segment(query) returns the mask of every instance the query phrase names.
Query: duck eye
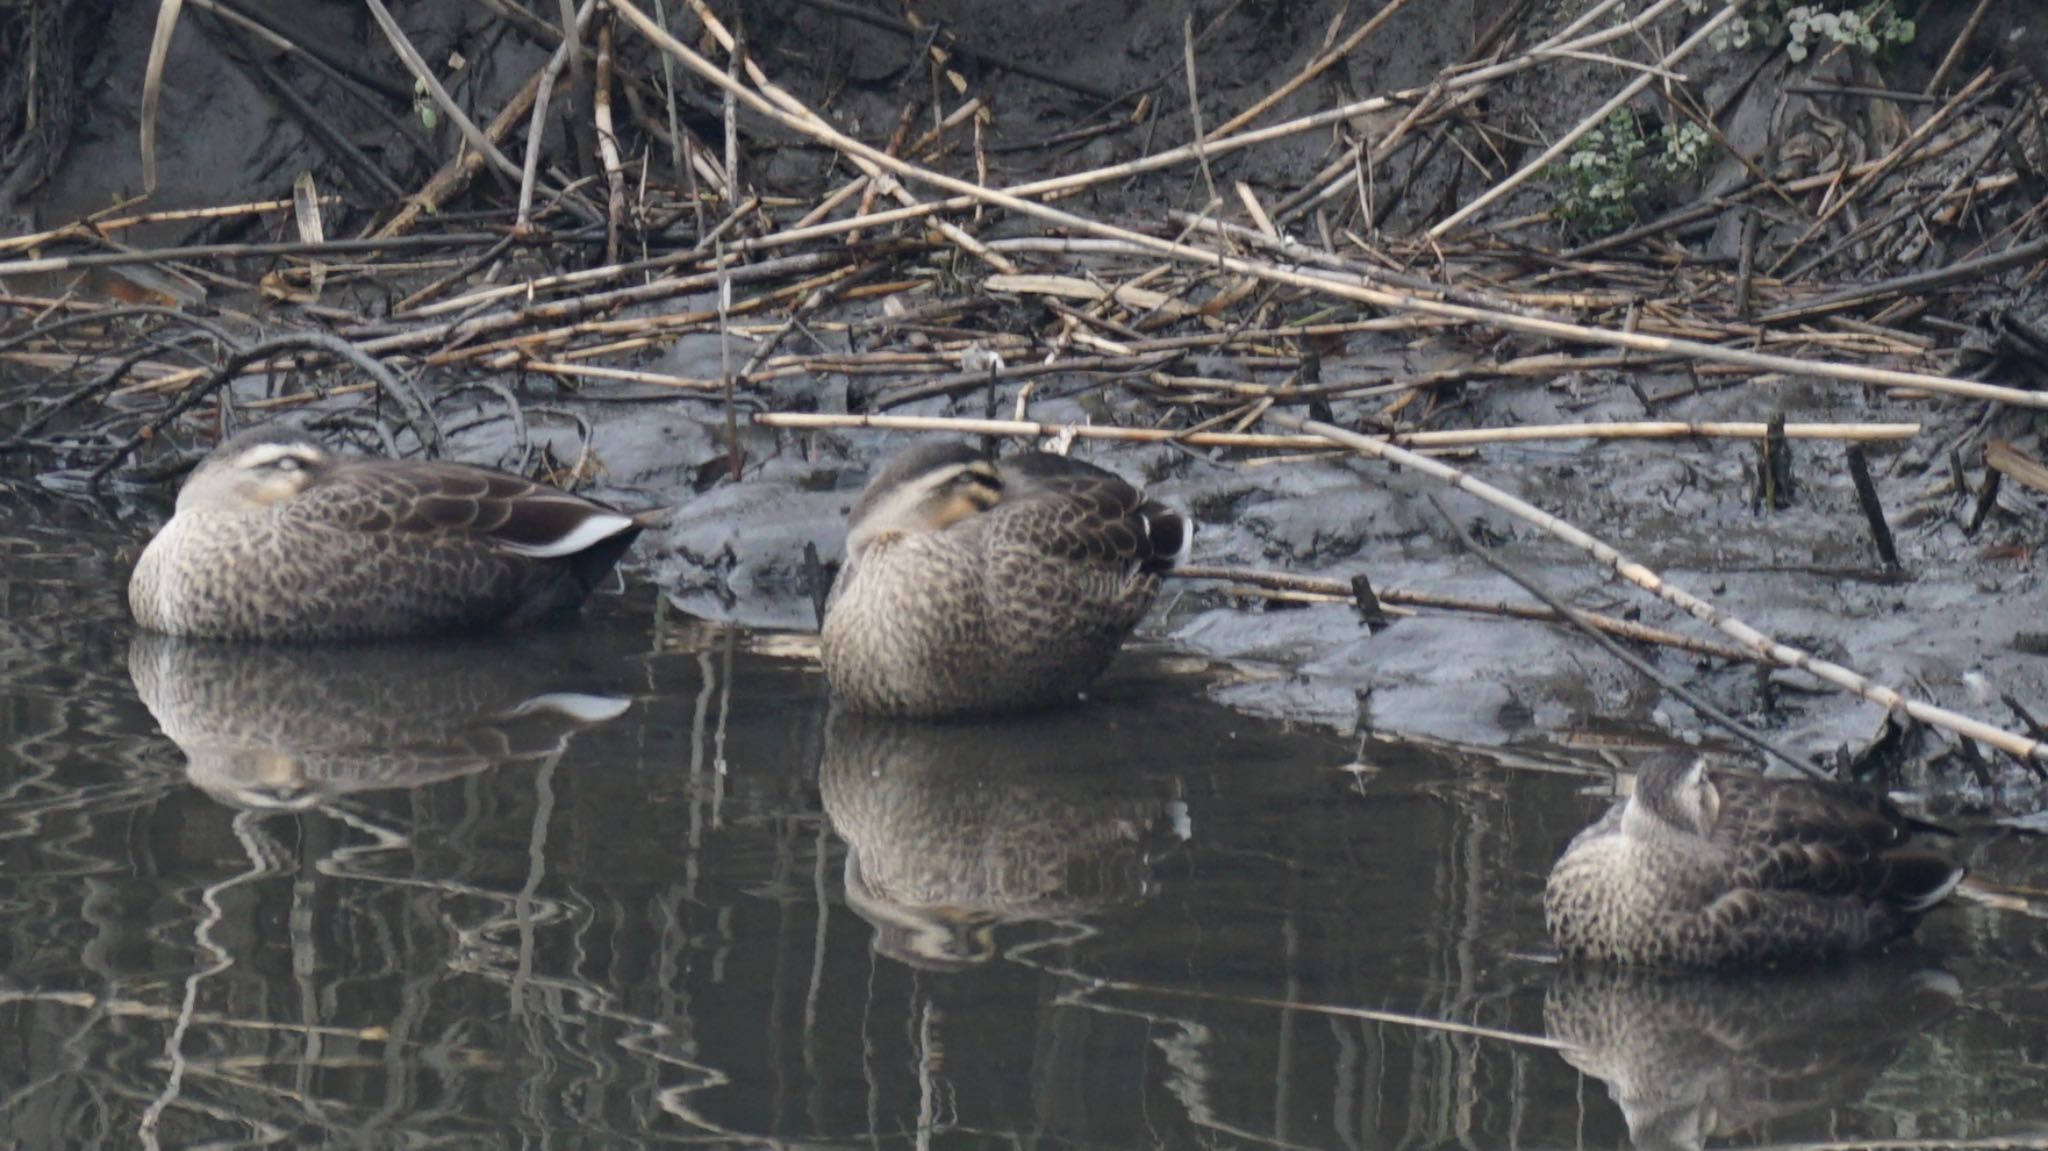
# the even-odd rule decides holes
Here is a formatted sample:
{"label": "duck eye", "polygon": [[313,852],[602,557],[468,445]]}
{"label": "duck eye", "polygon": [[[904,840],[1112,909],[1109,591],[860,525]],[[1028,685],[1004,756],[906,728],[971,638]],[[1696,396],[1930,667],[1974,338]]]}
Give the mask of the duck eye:
{"label": "duck eye", "polygon": [[303,463],[299,459],[285,455],[272,462],[272,467],[280,472],[289,473],[297,472],[303,470]]}

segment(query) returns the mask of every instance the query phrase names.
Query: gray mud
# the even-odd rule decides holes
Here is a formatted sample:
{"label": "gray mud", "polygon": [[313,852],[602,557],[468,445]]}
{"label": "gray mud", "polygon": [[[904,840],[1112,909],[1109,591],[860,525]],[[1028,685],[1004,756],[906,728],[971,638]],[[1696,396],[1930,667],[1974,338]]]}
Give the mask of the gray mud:
{"label": "gray mud", "polygon": [[[1659,420],[1923,421],[1923,433],[1908,447],[1871,446],[1871,466],[1898,544],[1903,575],[1884,578],[1838,443],[1793,441],[1796,494],[1789,509],[1758,508],[1755,444],[1732,441],[1574,443],[1482,448],[1457,465],[1592,532],[1676,583],[1779,639],[1971,714],[1997,710],[1999,692],[2024,700],[2048,697],[2048,661],[2014,645],[2040,625],[2041,574],[2031,555],[2043,509],[2036,497],[2010,494],[1974,538],[1964,532],[1973,501],[1952,491],[1944,445],[1982,413],[1829,386],[1729,387],[1658,405]],[[1267,606],[1186,582],[1170,585],[1143,638],[1230,665],[1215,693],[1242,709],[1326,725],[1371,727],[1483,743],[1557,737],[1590,726],[1638,726],[1692,739],[1705,729],[1693,710],[1563,626],[1426,611],[1372,634],[1350,605]],[[1702,636],[1709,630],[1528,526],[1430,482],[1372,462],[1333,458],[1264,465],[1164,448],[1083,443],[1074,451],[1143,481],[1198,516],[1198,562],[1272,569],[1485,599],[1526,601],[1520,590],[1465,551],[1428,499],[1432,493],[1504,558],[1574,605]],[[909,436],[861,431],[758,439],[742,483],[683,494],[666,527],[648,535],[647,569],[689,611],[758,626],[808,627],[812,612],[801,551],[808,540],[835,561],[845,515],[868,471]],[[1861,748],[1880,731],[1885,710],[1826,689],[1800,671],[1769,676],[1670,651],[1645,653],[1719,707],[1771,728],[1802,753]],[[628,487],[675,491],[676,445],[695,445],[679,465],[690,471],[722,465],[714,412],[695,416],[613,416],[598,432],[611,481]],[[1457,423],[1472,426],[1646,418],[1628,391],[1560,382],[1469,389]],[[1091,390],[1031,407],[1035,420],[1085,422],[1089,397],[1114,404],[1115,394]],[[2042,448],[2031,416],[2001,415],[1997,426],[2029,451]],[[979,400],[911,406],[905,414],[981,414]],[[1326,378],[1343,378],[1345,360],[1326,361]]]}

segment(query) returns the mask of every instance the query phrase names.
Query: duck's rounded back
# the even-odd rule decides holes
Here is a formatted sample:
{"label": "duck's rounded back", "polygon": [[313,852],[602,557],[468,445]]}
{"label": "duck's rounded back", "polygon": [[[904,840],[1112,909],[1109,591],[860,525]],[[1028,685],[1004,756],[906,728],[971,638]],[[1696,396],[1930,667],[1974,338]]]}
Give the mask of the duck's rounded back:
{"label": "duck's rounded back", "polygon": [[1157,594],[1161,574],[1186,555],[1192,531],[1187,519],[1106,470],[1062,457],[1032,452],[992,462],[965,443],[924,442],[895,458],[869,482],[850,515],[846,558],[827,604],[820,651],[833,695],[840,706],[860,713],[922,718],[1031,709],[1072,700],[1105,670]]}

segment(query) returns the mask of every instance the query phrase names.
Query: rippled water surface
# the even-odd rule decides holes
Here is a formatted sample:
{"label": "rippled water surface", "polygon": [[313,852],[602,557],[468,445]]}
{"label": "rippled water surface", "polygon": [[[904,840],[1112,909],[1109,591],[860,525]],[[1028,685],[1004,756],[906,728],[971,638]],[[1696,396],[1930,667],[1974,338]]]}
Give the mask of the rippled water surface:
{"label": "rippled water surface", "polygon": [[[1985,910],[1943,911],[1907,953],[1825,971],[1744,980],[1559,974],[1541,959],[1540,878],[1559,846],[1600,807],[1597,779],[1383,744],[1288,729],[1204,704],[1199,684],[1132,657],[1091,706],[1027,721],[928,727],[831,718],[803,638],[743,634],[661,613],[647,588],[605,598],[564,629],[494,641],[318,651],[208,647],[133,636],[121,601],[127,566],[144,532],[16,501],[0,512],[0,1146],[737,1147],[1607,1147],[2027,1136],[2048,1132],[2048,952],[2040,922]],[[1978,835],[1964,847],[1981,872],[2039,884],[2048,872],[2038,841]]]}

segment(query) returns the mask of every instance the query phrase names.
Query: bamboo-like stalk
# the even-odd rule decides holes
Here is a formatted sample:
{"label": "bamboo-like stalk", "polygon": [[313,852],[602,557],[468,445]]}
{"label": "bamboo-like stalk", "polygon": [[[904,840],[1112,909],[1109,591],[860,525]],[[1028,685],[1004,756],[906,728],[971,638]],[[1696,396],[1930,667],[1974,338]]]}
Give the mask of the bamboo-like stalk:
{"label": "bamboo-like stalk", "polygon": [[510,180],[517,181],[520,177],[520,169],[497,146],[495,139],[477,126],[442,84],[431,68],[406,36],[382,0],[364,0],[373,20],[406,67],[431,97],[442,114],[447,116],[466,142]]}
{"label": "bamboo-like stalk", "polygon": [[[593,116],[598,148],[607,185],[606,236],[606,264],[619,263],[626,198],[623,167],[612,112],[613,60],[611,21],[604,21],[599,28],[593,107]],[[573,33],[573,13],[565,12],[565,18],[570,19]],[[568,42],[577,43],[573,35]],[[566,9],[570,0],[563,0]]]}
{"label": "bamboo-like stalk", "polygon": [[1403,8],[1409,0],[1391,0],[1375,12],[1343,41],[1320,52],[1297,74],[1239,113],[1210,131],[1202,141],[1205,146],[1226,138],[1251,123],[1346,57]]}
{"label": "bamboo-like stalk", "polygon": [[157,184],[155,146],[156,122],[165,66],[174,32],[182,12],[183,0],[160,0],[150,49],[146,59],[139,124],[139,141],[144,197],[153,194]]}
{"label": "bamboo-like stalk", "polygon": [[[735,97],[752,105],[752,100],[764,100],[788,114],[815,119],[815,114],[793,96],[772,83],[750,57],[735,60],[761,94],[749,93],[727,74],[719,73],[722,87]],[[847,153],[847,157],[883,191],[907,208],[921,207],[918,200],[894,178],[887,174],[893,163],[905,163],[879,150],[864,148],[861,154]],[[1013,273],[1018,269],[1005,258],[990,251],[977,239],[949,221],[937,220],[934,225],[951,242],[1002,272]],[[728,53],[736,52],[737,41],[703,0],[686,0],[703,25],[706,32]],[[636,7],[627,18],[638,25],[647,18]]]}
{"label": "bamboo-like stalk", "polygon": [[[363,339],[358,346],[364,351],[379,356],[426,352],[443,363],[457,358],[478,359],[506,348],[524,348],[538,342],[575,333],[605,331],[608,326],[597,321],[572,326],[567,331],[532,333],[498,342],[464,343],[502,332],[510,332],[538,322],[568,320],[635,303],[644,303],[717,287],[717,273],[694,276],[664,278],[640,285],[539,305],[528,309],[403,330],[392,334]],[[845,254],[826,252],[783,258],[735,267],[730,274],[731,281],[753,283],[845,264]],[[189,369],[145,383],[129,384],[111,394],[122,397],[141,391],[171,391],[205,374],[205,369]],[[735,305],[735,311],[764,308],[793,289],[786,288]],[[443,354],[430,351],[441,344],[463,344],[459,353]],[[690,322],[709,321],[716,313],[691,314]],[[626,324],[644,331],[647,321],[631,321]],[[275,368],[282,365],[262,364],[251,367]],[[498,363],[500,369],[514,364]]]}
{"label": "bamboo-like stalk", "polygon": [[[1315,434],[1289,435],[1245,433],[1182,432],[1166,429],[1086,425],[1059,425],[1028,421],[886,415],[764,412],[752,416],[756,425],[794,429],[869,428],[884,430],[951,432],[973,435],[1046,438],[1071,433],[1078,438],[1134,442],[1178,442],[1196,446],[1299,450],[1328,446],[1325,438]],[[1399,433],[1373,439],[1420,448],[1466,447],[1493,443],[1549,441],[1583,439],[1766,438],[1767,423],[1695,423],[1664,421],[1603,424],[1532,425],[1510,428]],[[1783,430],[1788,438],[1861,441],[1900,441],[1918,435],[1920,424],[1787,424]]]}
{"label": "bamboo-like stalk", "polygon": [[[1178,578],[1222,581],[1281,591],[1309,593],[1324,602],[1354,602],[1356,593],[1348,581],[1281,572],[1181,563],[1168,574]],[[1562,615],[1544,605],[1486,601],[1392,587],[1372,589],[1380,603],[1411,608],[1422,607],[1543,622],[1567,622]],[[1577,614],[1600,630],[1627,640],[1648,643],[1735,662],[1755,662],[1758,658],[1753,652],[1583,610]]]}
{"label": "bamboo-like stalk", "polygon": [[[1156,152],[1135,160],[1027,182],[1002,189],[1011,196],[1053,197],[1190,163],[1203,153],[1213,158],[1269,142],[1325,128],[1370,114],[1412,105],[1439,92],[1466,92],[1539,65],[1539,58],[1528,56],[1468,71],[1450,72],[1425,85],[1353,102],[1271,126]],[[869,227],[898,223],[975,206],[976,197],[956,194],[950,198],[844,220],[809,224],[809,216],[796,227],[735,243],[731,251],[749,253],[823,238]],[[1586,48],[1637,35],[1664,10],[1681,0],[1659,0],[1647,10],[1573,40],[1561,33],[1545,43]],[[1567,30],[1574,35],[1606,4],[1591,9]]]}
{"label": "bamboo-like stalk", "polygon": [[2018,758],[2048,762],[2048,745],[1953,711],[1910,698],[1855,671],[1779,641],[1696,596],[1663,580],[1658,574],[1572,524],[1434,459],[1326,423],[1273,414],[1272,421],[1434,477],[1536,526],[1590,554],[1609,570],[1723,632],[1767,662],[1800,669],[1850,694],[1892,710],[1899,710],[1922,722],[1988,743]]}
{"label": "bamboo-like stalk", "polygon": [[389,239],[328,240],[320,243],[280,242],[195,244],[176,248],[101,252],[0,262],[0,280],[10,276],[151,264],[212,258],[254,258],[301,255],[315,257],[437,247],[486,246],[500,242],[503,238],[486,233],[448,233],[433,237],[396,237]]}
{"label": "bamboo-like stalk", "polygon": [[[42,247],[54,242],[72,239],[87,240],[145,225],[192,220],[214,220],[290,210],[296,205],[293,199],[284,199],[208,207],[150,212],[97,220],[91,217],[56,228],[15,237],[0,237],[0,253]],[[345,202],[341,196],[329,195],[318,198],[321,205],[331,207]]]}
{"label": "bamboo-like stalk", "polygon": [[534,192],[537,185],[539,161],[545,133],[546,115],[554,85],[575,52],[579,50],[581,36],[595,9],[595,0],[586,0],[574,16],[573,24],[548,61],[530,80],[533,90],[528,137],[521,172],[514,229],[519,232],[530,228]]}
{"label": "bamboo-like stalk", "polygon": [[724,390],[725,384],[721,379],[683,377],[663,373],[586,364],[576,364],[553,361],[527,360],[517,363],[518,371],[574,378],[645,384],[685,391],[716,393]]}

